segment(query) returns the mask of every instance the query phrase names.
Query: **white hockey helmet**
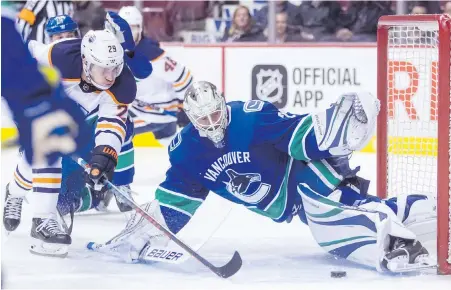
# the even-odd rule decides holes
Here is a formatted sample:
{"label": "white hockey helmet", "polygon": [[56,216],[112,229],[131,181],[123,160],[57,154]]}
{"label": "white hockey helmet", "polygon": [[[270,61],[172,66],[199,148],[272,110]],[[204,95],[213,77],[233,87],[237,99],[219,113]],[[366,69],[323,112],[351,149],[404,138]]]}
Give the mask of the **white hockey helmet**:
{"label": "white hockey helmet", "polygon": [[200,136],[206,137],[212,141],[217,148],[221,148],[225,145],[224,142],[225,131],[228,124],[228,118],[226,102],[224,97],[218,93],[216,86],[209,82],[205,81],[194,81],[185,92],[183,108],[188,117],[195,127],[199,132]]}
{"label": "white hockey helmet", "polygon": [[[101,90],[105,90],[112,86],[116,78],[121,74],[124,64],[124,51],[116,36],[107,30],[90,30],[84,36],[81,43],[81,52],[83,64],[83,69],[88,81]],[[104,82],[105,77],[107,77],[109,81]],[[114,79],[111,80],[112,76]]]}
{"label": "white hockey helmet", "polygon": [[141,35],[143,31],[143,16],[142,14],[137,7],[133,6],[124,6],[119,10],[118,15],[124,19],[131,27],[131,28],[135,42],[139,42]]}

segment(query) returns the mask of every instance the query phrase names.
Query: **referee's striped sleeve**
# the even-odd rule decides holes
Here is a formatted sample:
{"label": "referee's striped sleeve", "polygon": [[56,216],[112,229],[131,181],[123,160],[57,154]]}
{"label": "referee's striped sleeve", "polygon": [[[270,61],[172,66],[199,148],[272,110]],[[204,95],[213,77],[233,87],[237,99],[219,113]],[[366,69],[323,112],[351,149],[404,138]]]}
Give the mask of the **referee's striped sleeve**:
{"label": "referee's striped sleeve", "polygon": [[[38,1],[40,0],[35,0],[33,1],[27,1],[26,3],[18,15],[18,20],[17,24],[19,32],[24,40],[26,40],[31,32],[32,26],[35,25],[36,20],[36,16],[46,7],[48,1],[44,0]],[[47,17],[44,18],[47,19]]]}

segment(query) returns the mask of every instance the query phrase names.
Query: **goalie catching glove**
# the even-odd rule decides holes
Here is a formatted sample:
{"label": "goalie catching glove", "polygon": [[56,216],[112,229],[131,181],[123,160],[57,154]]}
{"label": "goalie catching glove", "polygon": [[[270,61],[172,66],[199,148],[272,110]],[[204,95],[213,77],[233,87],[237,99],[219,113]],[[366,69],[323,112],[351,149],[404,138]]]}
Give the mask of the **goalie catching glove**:
{"label": "goalie catching glove", "polygon": [[117,163],[118,156],[116,150],[110,146],[106,145],[99,145],[94,148],[91,154],[91,158],[89,162],[90,168],[86,173],[86,183],[92,188],[96,191],[101,191],[104,186],[103,182],[106,177],[110,182],[113,176],[115,167],[116,167]]}
{"label": "goalie catching glove", "polygon": [[353,151],[361,150],[370,140],[374,133],[378,114],[380,110],[380,101],[368,92],[362,92],[358,93],[350,93],[342,95],[330,108],[312,115],[313,123],[319,150],[328,150],[332,154],[337,156],[350,154]]}

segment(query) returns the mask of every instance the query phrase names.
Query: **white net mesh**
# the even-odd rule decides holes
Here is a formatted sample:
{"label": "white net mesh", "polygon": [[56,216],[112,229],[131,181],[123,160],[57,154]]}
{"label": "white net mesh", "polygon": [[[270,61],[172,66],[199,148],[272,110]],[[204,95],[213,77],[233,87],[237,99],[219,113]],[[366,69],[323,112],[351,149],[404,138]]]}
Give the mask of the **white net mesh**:
{"label": "white net mesh", "polygon": [[[413,24],[409,23],[403,26],[392,26],[388,31],[388,77],[387,100],[388,117],[387,132],[388,139],[387,178],[388,182],[387,193],[390,197],[402,194],[437,194],[437,174],[438,102],[438,57],[439,53],[438,44],[438,22],[432,23]],[[447,260],[451,265],[451,223],[448,227],[448,253]],[[451,148],[451,117],[450,115],[448,132],[450,148]],[[451,159],[448,173],[451,176]],[[448,212],[451,222],[451,208],[449,208]],[[451,207],[451,194],[449,202]]]}
{"label": "white net mesh", "polygon": [[437,168],[437,73],[438,48],[437,44],[438,26],[433,30],[422,30],[414,26],[396,26],[389,29],[388,66],[388,136],[389,140],[388,149],[388,195],[423,193],[436,194]]}

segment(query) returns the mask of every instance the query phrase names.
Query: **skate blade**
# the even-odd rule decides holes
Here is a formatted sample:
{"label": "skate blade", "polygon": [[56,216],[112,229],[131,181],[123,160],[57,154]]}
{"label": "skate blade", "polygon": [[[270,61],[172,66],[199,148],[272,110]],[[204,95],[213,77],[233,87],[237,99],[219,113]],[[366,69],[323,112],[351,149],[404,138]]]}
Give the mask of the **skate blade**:
{"label": "skate blade", "polygon": [[3,225],[2,230],[2,238],[6,241],[10,236],[12,232],[13,231],[8,231]]}
{"label": "skate blade", "polygon": [[419,271],[429,269],[433,269],[437,268],[437,266],[432,259],[431,259],[427,257],[422,257],[421,259],[420,257],[418,262],[414,264],[410,264],[406,263],[404,264],[394,263],[390,263],[386,266],[390,272],[397,273],[402,273]]}
{"label": "skate blade", "polygon": [[68,255],[68,251],[69,245],[65,244],[51,243],[46,243],[38,239],[32,238],[32,242],[29,249],[30,253],[37,255],[52,257],[64,258]]}

